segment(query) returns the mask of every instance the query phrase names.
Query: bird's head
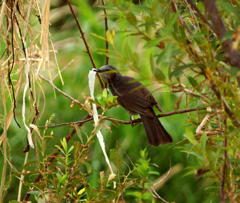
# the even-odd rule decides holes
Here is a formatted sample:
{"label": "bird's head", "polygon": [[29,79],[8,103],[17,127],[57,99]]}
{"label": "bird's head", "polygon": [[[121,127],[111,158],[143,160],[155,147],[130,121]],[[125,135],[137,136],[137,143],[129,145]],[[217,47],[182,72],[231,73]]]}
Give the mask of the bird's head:
{"label": "bird's head", "polygon": [[100,74],[100,75],[103,79],[107,81],[112,79],[118,74],[119,74],[117,69],[114,67],[110,65],[105,65],[99,68],[100,69],[95,69],[94,71]]}

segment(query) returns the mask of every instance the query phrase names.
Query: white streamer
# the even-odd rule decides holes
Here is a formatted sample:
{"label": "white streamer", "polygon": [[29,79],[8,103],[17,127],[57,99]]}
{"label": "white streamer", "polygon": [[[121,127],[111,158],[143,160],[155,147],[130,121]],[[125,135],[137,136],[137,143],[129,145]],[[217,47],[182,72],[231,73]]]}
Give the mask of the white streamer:
{"label": "white streamer", "polygon": [[[109,178],[110,180],[114,178],[115,176],[115,175],[111,166],[108,156],[107,156],[105,144],[103,136],[100,130],[98,130],[96,134],[97,134],[97,137],[102,150],[105,158],[105,160],[109,168],[111,173]],[[94,88],[96,72],[93,70],[91,70],[88,75],[89,83],[90,94],[93,100],[94,100]],[[94,121],[96,127],[97,126],[99,121],[98,116],[98,114],[96,104],[92,104],[93,113],[93,117]]]}
{"label": "white streamer", "polygon": [[26,63],[25,72],[26,82],[24,87],[23,98],[22,113],[23,123],[27,131],[28,145],[29,143],[30,147],[34,148],[33,140],[32,139],[32,135],[29,127],[27,126],[26,121],[25,115],[26,113],[26,105],[25,101],[26,97],[26,93],[29,87],[29,79],[28,75],[30,70],[29,63],[29,61],[27,57],[26,58]]}

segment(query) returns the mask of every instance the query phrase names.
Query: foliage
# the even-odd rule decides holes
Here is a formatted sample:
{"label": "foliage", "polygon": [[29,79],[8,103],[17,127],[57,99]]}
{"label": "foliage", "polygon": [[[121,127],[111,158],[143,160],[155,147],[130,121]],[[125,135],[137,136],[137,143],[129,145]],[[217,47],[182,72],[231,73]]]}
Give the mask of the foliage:
{"label": "foliage", "polygon": [[[71,1],[80,23],[84,35],[79,34],[74,18],[69,9],[69,4],[59,1],[25,1],[4,0],[0,5],[0,57],[0,86],[1,90],[0,119],[0,144],[1,148],[0,167],[1,176],[0,187],[0,202],[23,200],[61,202],[154,202],[162,201],[185,202],[239,202],[239,157],[240,135],[239,131],[240,121],[239,73],[240,45],[239,16],[240,6],[238,1],[228,0],[210,1],[169,1],[147,0],[143,1],[111,0],[105,2]],[[174,139],[173,144],[156,147],[148,146],[142,125],[131,126],[121,121],[129,118],[127,112],[117,105],[116,98],[100,88],[100,83],[96,84],[96,101],[91,99],[87,85],[87,74],[93,65],[91,54],[97,67],[103,65],[107,59],[124,74],[134,76],[150,89],[165,112],[176,111],[173,115],[160,120]],[[109,156],[116,176],[112,178],[95,135],[99,128],[103,132]],[[98,126],[93,125],[91,103],[97,103],[100,119]],[[180,109],[188,109],[194,107],[204,108],[204,110],[183,114],[175,113]],[[26,145],[27,130],[31,131],[35,148],[33,149]],[[104,20],[108,21],[108,30],[104,30]],[[83,41],[84,38],[89,48],[88,52]],[[108,14],[104,19],[104,9]]]}

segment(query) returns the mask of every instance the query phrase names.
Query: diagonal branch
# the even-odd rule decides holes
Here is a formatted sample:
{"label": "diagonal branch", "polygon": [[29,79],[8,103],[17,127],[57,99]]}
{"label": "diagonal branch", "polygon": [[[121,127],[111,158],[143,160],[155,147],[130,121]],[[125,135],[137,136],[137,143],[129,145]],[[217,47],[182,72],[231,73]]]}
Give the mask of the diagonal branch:
{"label": "diagonal branch", "polygon": [[65,97],[72,101],[73,103],[78,104],[82,106],[84,106],[81,102],[74,98],[58,88],[54,83],[53,85],[53,82],[49,80],[40,74],[39,73],[39,77],[51,85],[53,88],[54,89]]}
{"label": "diagonal branch", "polygon": [[[108,26],[108,22],[107,13],[105,8],[103,8],[104,16],[105,31],[106,43],[105,42],[106,48],[106,52],[108,55],[109,43],[107,37]],[[109,57],[110,56],[106,55],[106,64],[110,63],[109,62]],[[102,5],[104,6],[105,5],[104,0],[102,0]]]}
{"label": "diagonal branch", "polygon": [[96,68],[95,62],[94,61],[89,47],[85,37],[84,33],[78,20],[76,15],[70,2],[70,0],[67,0],[68,5],[72,15],[74,18],[79,31],[81,35],[81,39],[83,40],[85,47],[87,51],[87,53],[89,56],[91,62],[94,68]]}
{"label": "diagonal branch", "polygon": [[[92,56],[91,52],[86,39],[83,31],[80,24],[74,11],[70,2],[70,0],[66,0],[67,2],[72,15],[75,20],[76,23],[79,31],[81,35],[81,39],[83,40],[85,47],[87,51],[87,53],[89,57],[93,67],[94,68],[96,69],[97,68]],[[98,73],[97,75],[98,79],[100,82],[102,88],[104,88],[104,85]]]}

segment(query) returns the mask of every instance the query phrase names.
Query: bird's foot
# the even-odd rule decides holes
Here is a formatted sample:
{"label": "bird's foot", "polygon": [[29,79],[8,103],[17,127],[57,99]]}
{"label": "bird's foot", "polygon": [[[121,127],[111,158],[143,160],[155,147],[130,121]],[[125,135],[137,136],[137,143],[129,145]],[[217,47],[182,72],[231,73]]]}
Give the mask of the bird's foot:
{"label": "bird's foot", "polygon": [[132,127],[133,127],[137,124],[133,122],[134,120],[132,116],[130,114],[130,122]]}

